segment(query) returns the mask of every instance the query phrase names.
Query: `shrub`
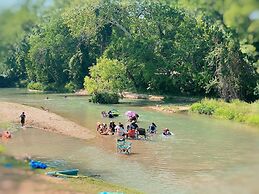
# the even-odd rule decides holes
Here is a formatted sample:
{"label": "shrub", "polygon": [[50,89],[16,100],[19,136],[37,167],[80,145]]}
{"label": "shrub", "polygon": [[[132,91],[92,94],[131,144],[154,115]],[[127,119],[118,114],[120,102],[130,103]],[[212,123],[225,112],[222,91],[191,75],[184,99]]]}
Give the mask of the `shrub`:
{"label": "shrub", "polygon": [[35,90],[44,91],[44,85],[42,83],[36,82],[30,82],[27,86],[28,89]]}
{"label": "shrub", "polygon": [[212,115],[215,111],[218,106],[213,100],[209,100],[205,99],[206,100],[203,100],[199,103],[195,103],[191,106],[191,110],[192,112],[196,112],[200,114]]}
{"label": "shrub", "polygon": [[98,93],[94,93],[92,96],[91,100],[93,103],[108,104],[115,104],[119,103],[119,95],[115,93],[99,92]]}
{"label": "shrub", "polygon": [[195,103],[193,104],[192,105],[190,111],[195,112],[202,114],[201,112],[202,108],[203,105],[200,103]]}
{"label": "shrub", "polygon": [[56,84],[55,83],[43,84],[39,82],[32,82],[28,84],[27,87],[28,89],[42,91],[60,92],[64,92],[68,91],[62,86],[59,86]]}
{"label": "shrub", "polygon": [[239,100],[234,100],[229,103],[219,100],[217,100],[205,99],[198,103],[194,103],[191,107],[190,112],[195,112],[200,114],[204,114],[211,115],[217,118],[221,118],[229,120],[233,120],[235,121],[242,122],[250,124],[259,125],[259,102],[257,101],[253,103],[249,103],[243,102]]}
{"label": "shrub", "polygon": [[230,120],[234,120],[235,116],[235,112],[227,107],[220,107],[216,109],[215,112],[215,116],[221,118],[227,119]]}
{"label": "shrub", "polygon": [[69,93],[76,92],[74,91],[78,88],[77,87],[74,83],[70,82],[66,84],[65,87],[66,92],[71,92]]}
{"label": "shrub", "polygon": [[256,124],[254,125],[259,125],[259,115],[249,115],[246,120],[247,123]]}

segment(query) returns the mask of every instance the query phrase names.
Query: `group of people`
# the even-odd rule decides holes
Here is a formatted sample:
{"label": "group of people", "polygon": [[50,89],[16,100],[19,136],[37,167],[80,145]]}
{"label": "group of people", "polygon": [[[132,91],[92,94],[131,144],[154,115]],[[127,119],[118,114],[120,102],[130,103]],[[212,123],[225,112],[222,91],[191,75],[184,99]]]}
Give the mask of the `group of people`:
{"label": "group of people", "polygon": [[102,135],[114,135],[116,133],[120,136],[124,136],[126,132],[124,128],[124,125],[120,122],[116,125],[114,121],[110,121],[109,125],[108,125],[105,123],[99,123],[98,121],[97,126],[96,128],[98,132]]}
{"label": "group of people", "polygon": [[[114,121],[109,121],[111,122],[107,125],[106,123],[102,123],[98,122],[96,128],[100,135],[112,135],[116,134],[120,137],[127,138],[138,138],[138,135],[144,135],[142,136],[146,137],[146,131],[144,128],[140,128],[138,125],[136,120],[135,119],[131,121],[129,125],[125,128],[123,124],[120,122],[116,125]],[[149,134],[156,134],[157,132],[157,126],[153,121],[149,126],[147,130]],[[164,136],[168,136],[172,135],[172,134],[168,128],[165,128],[163,131],[162,135]]]}

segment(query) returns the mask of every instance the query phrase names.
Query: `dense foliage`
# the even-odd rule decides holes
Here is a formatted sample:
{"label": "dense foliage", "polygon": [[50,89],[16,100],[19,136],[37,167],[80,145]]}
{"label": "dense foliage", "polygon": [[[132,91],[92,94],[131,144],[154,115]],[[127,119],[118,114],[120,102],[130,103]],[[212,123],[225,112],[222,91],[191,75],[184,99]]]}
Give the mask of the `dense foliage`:
{"label": "dense foliage", "polygon": [[190,111],[195,112],[201,114],[212,115],[213,117],[231,120],[234,120],[240,122],[244,122],[250,124],[258,125],[259,127],[259,102],[257,101],[251,104],[237,100],[231,101],[231,103],[227,103],[221,100],[204,99],[200,102],[192,104]]}
{"label": "dense foliage", "polygon": [[[0,61],[0,73],[15,83],[28,83],[30,88],[36,83],[44,88],[64,88],[70,91],[74,91],[84,86],[90,93],[131,91],[155,93],[156,94],[218,96],[228,101],[235,98],[251,101],[258,98],[259,90],[259,83],[257,70],[259,45],[258,20],[251,17],[257,6],[257,0],[241,1],[235,4],[233,0],[206,1],[202,0],[180,0],[176,1],[156,0],[113,1],[109,0],[66,0],[54,2],[53,6],[40,10],[35,1],[29,1],[17,11],[11,12],[3,12],[0,17],[0,23],[9,22],[3,18],[6,14],[10,14],[19,21],[15,32],[20,34],[15,41],[8,41],[7,34],[8,28],[0,31],[0,39],[6,39],[6,43],[0,45],[1,54]],[[18,18],[21,13],[26,17]]]}
{"label": "dense foliage", "polygon": [[97,60],[97,64],[96,65],[91,67],[90,69],[90,73],[91,77],[87,76],[85,78],[85,87],[90,94],[98,92],[107,91],[107,92],[111,91],[116,93],[121,92],[126,89],[130,87],[130,84],[127,78],[125,65],[117,60],[112,60],[105,58],[101,58]]}
{"label": "dense foliage", "polygon": [[119,95],[116,93],[100,92],[94,92],[91,97],[90,101],[94,103],[107,104],[115,104],[119,103]]}

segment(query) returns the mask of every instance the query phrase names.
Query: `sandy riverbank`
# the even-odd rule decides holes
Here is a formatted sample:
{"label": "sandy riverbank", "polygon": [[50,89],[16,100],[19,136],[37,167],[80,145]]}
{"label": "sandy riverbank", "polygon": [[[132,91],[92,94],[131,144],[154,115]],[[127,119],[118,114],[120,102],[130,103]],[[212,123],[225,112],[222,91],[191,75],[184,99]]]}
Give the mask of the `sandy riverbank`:
{"label": "sandy riverbank", "polygon": [[[152,95],[145,94],[141,94],[130,92],[122,92],[122,97],[128,99],[143,99],[153,101],[162,101],[164,98],[164,96]],[[83,89],[80,90],[76,92],[75,91],[75,95],[80,96],[85,96],[89,95],[87,91]]]}
{"label": "sandy riverbank", "polygon": [[25,126],[28,127],[40,128],[46,131],[49,131],[66,135],[82,139],[90,139],[95,137],[95,135],[88,129],[79,125],[60,116],[42,109],[43,110],[15,103],[4,102],[0,102],[0,122],[10,122],[19,123],[20,121],[19,115],[23,112],[25,112],[26,116],[26,122]]}
{"label": "sandy riverbank", "polygon": [[173,113],[188,112],[190,108],[190,106],[176,106],[170,105],[172,106],[168,105],[157,105],[155,106],[150,106],[146,107],[146,108],[161,112]]}
{"label": "sandy riverbank", "polygon": [[0,194],[81,194],[81,192],[77,192],[73,190],[65,180],[61,179],[55,179],[43,175],[37,174],[29,170],[19,169],[21,168],[16,168],[8,169],[0,167],[1,174],[0,177]]}
{"label": "sandy riverbank", "polygon": [[145,94],[141,94],[130,92],[123,92],[122,94],[123,98],[132,99],[144,99],[152,101],[162,101],[164,98],[164,96],[152,95]]}
{"label": "sandy riverbank", "polygon": [[[0,155],[0,194],[96,194],[102,191],[109,191],[114,192],[116,191],[129,194],[144,194],[133,189],[132,189],[106,182],[102,180],[89,177],[83,176],[76,178],[57,178],[46,176],[45,173],[55,169],[37,170],[30,170],[27,163],[23,161],[14,159],[12,157]],[[4,168],[4,162],[12,166],[10,168]]]}

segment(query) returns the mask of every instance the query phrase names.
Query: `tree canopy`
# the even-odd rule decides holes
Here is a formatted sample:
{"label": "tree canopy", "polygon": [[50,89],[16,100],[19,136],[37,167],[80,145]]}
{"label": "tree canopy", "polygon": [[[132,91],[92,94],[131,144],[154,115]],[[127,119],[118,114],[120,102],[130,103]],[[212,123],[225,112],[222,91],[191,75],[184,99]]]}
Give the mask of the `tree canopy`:
{"label": "tree canopy", "polygon": [[[19,28],[25,24],[30,24],[15,42],[9,41],[8,46],[1,44],[1,48],[6,54],[2,55],[0,69],[1,73],[6,75],[15,82],[20,83],[23,79],[28,83],[39,83],[54,89],[71,87],[76,90],[85,86],[90,92],[99,91],[117,91],[127,90],[159,94],[182,95],[209,95],[218,96],[228,100],[237,98],[250,101],[258,98],[258,74],[256,70],[258,64],[258,21],[250,18],[257,4],[257,0],[241,1],[235,4],[233,0],[222,1],[186,0],[171,1],[157,0],[112,1],[108,0],[74,0],[72,1],[54,1],[53,5],[37,16],[32,9],[28,9],[28,17],[35,16],[32,23],[30,19],[20,20]],[[4,31],[0,31],[0,38],[4,36]],[[0,21],[8,22],[0,16]],[[12,12],[17,15],[20,10]]]}

